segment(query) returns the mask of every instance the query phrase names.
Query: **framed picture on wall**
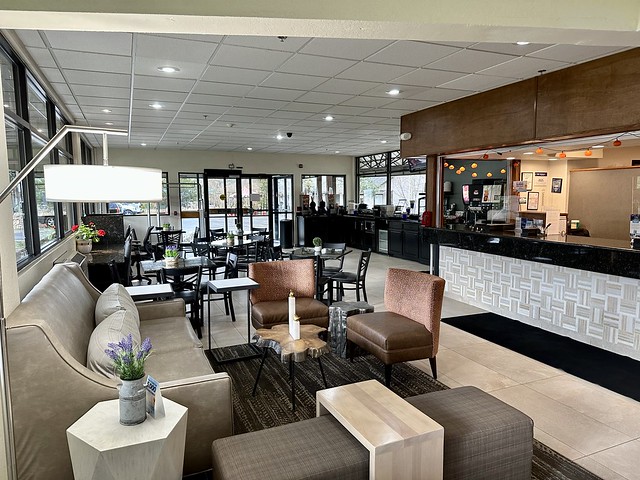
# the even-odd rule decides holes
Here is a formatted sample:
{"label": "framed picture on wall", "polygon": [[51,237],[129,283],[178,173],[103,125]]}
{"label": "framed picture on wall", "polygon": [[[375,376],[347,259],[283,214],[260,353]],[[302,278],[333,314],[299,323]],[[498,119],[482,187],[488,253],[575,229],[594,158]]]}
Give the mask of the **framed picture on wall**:
{"label": "framed picture on wall", "polygon": [[552,179],[551,188],[551,192],[554,193],[561,193],[562,189],[562,178],[554,178]]}
{"label": "framed picture on wall", "polygon": [[527,195],[527,210],[538,210],[539,202],[539,192],[528,192]]}
{"label": "framed picture on wall", "polygon": [[521,172],[521,181],[525,182],[525,187],[527,191],[531,191],[533,186],[533,180],[534,176],[533,172]]}

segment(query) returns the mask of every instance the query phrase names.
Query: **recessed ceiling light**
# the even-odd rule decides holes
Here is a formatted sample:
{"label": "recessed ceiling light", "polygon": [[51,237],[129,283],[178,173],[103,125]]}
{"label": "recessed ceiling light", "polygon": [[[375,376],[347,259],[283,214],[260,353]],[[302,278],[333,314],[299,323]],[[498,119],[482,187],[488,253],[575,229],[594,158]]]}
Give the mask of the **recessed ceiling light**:
{"label": "recessed ceiling light", "polygon": [[180,71],[180,69],[176,67],[170,66],[162,66],[157,68],[160,71],[164,73],[175,73],[179,71]]}
{"label": "recessed ceiling light", "polygon": [[604,145],[595,145],[590,148],[594,149],[597,149],[604,148]]}
{"label": "recessed ceiling light", "polygon": [[394,96],[399,94],[400,92],[400,90],[398,89],[392,89],[386,92],[386,93]]}
{"label": "recessed ceiling light", "polygon": [[527,155],[532,155],[535,153],[533,152],[525,152],[522,154]]}
{"label": "recessed ceiling light", "polygon": [[113,111],[109,109],[104,108],[106,109],[104,109],[100,110],[104,113],[110,113]]}
{"label": "recessed ceiling light", "polygon": [[334,120],[334,117],[330,115],[328,115],[325,117],[323,118],[327,121],[331,121]]}
{"label": "recessed ceiling light", "polygon": [[339,151],[335,151],[335,154],[339,154],[341,152]]}
{"label": "recessed ceiling light", "polygon": [[529,44],[531,43],[527,41],[517,41],[516,44],[520,46],[530,45]]}
{"label": "recessed ceiling light", "polygon": [[277,140],[281,140],[285,137],[283,135],[279,134],[276,137]]}
{"label": "recessed ceiling light", "polygon": [[39,128],[36,130],[40,133],[44,132],[42,131],[44,130]]}
{"label": "recessed ceiling light", "polygon": [[157,103],[152,103],[154,104],[149,104],[149,107],[156,109],[160,109],[164,107],[161,104]]}
{"label": "recessed ceiling light", "polygon": [[111,126],[115,124],[112,122],[105,122],[105,125]]}
{"label": "recessed ceiling light", "polygon": [[506,160],[515,160],[516,157],[507,157]]}
{"label": "recessed ceiling light", "polygon": [[249,151],[252,151],[254,149],[251,147],[247,147],[248,152]]}
{"label": "recessed ceiling light", "polygon": [[147,146],[147,144],[146,143],[142,143],[139,145],[143,146]]}
{"label": "recessed ceiling light", "polygon": [[2,105],[5,107],[3,108],[7,108],[11,107],[7,104]]}
{"label": "recessed ceiling light", "polygon": [[387,140],[381,140],[381,143],[386,144],[387,142]]}

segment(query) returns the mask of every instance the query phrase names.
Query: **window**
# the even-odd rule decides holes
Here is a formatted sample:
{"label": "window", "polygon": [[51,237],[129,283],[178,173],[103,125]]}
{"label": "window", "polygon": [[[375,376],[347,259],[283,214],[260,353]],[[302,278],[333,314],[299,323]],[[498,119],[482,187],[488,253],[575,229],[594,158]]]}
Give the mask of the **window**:
{"label": "window", "polygon": [[[52,202],[47,202],[45,196],[44,164],[52,162],[45,159],[33,170],[34,180],[37,217],[37,226],[38,234],[35,241],[39,241],[40,249],[43,250],[57,239],[56,204]],[[32,142],[33,156],[37,155],[45,145],[43,141],[32,135]]]}
{"label": "window", "polygon": [[321,200],[326,203],[327,208],[333,205],[345,205],[345,200],[346,196],[345,185],[346,177],[343,175],[302,175],[302,181],[301,190],[302,194],[309,195],[313,201],[318,205]]}
{"label": "window", "polygon": [[401,207],[403,211],[407,208],[413,206],[411,213],[418,214],[418,198],[425,192],[426,184],[426,172],[412,173],[407,159],[401,158],[399,150],[360,157],[356,159],[358,195],[359,202],[368,204],[369,209],[375,205],[383,205],[390,204]]}
{"label": "window", "polygon": [[30,80],[27,84],[28,116],[29,122],[41,137],[48,139],[49,137],[49,131],[47,109],[47,100],[43,93]]}
{"label": "window", "polygon": [[124,215],[147,215],[149,211],[151,215],[158,215],[158,210],[161,215],[169,215],[169,203],[168,180],[168,172],[162,172],[162,200],[159,204],[159,209],[157,203],[125,202],[110,202],[107,206],[107,211],[110,213],[120,213]]}
{"label": "window", "polygon": [[[25,188],[26,182],[23,181],[12,193],[13,223],[15,245],[16,259],[19,263],[29,257],[29,249],[27,245],[28,237],[27,233],[26,208],[26,195]],[[19,128],[9,122],[6,122],[5,126],[7,141],[7,145],[9,165],[9,177],[11,181],[17,176],[22,167],[22,162],[20,157],[19,132]]]}
{"label": "window", "polygon": [[0,50],[0,75],[2,79],[3,103],[4,109],[17,112],[16,93],[15,84],[14,65],[7,56],[5,56]]}

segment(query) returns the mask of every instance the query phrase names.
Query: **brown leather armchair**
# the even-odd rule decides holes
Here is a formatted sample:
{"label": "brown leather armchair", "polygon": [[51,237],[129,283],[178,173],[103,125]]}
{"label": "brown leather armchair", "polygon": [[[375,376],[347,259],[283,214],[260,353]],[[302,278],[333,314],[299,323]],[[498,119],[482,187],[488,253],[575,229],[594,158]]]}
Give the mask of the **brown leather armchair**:
{"label": "brown leather armchair", "polygon": [[301,324],[312,324],[328,328],[328,307],[314,298],[315,294],[315,273],[314,264],[312,259],[305,260],[299,260],[260,262],[249,264],[248,276],[260,284],[260,287],[250,292],[252,325],[256,328],[270,328],[275,325],[288,323],[288,298],[290,291],[293,291],[296,298],[296,313],[300,318]]}
{"label": "brown leather armchair", "polygon": [[437,378],[436,356],[438,348],[440,324],[445,282],[442,278],[424,273],[400,269],[390,268],[387,273],[384,295],[385,312],[368,313],[352,316],[347,319],[347,339],[352,360],[354,344],[371,353],[385,364],[385,385],[389,387],[393,363],[429,358],[434,379]]}

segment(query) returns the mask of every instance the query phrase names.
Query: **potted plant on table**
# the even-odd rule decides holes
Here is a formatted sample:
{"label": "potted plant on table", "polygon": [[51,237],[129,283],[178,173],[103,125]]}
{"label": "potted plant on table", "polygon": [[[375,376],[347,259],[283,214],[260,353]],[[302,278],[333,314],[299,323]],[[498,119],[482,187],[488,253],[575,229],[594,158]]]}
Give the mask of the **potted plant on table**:
{"label": "potted plant on table", "polygon": [[100,238],[104,237],[106,234],[105,230],[98,229],[93,221],[87,224],[81,223],[72,226],[72,231],[75,234],[77,251],[84,254],[89,254],[92,250],[92,244],[100,241]]}
{"label": "potted plant on table", "polygon": [[228,246],[233,246],[234,244],[235,237],[233,233],[229,232],[226,237],[226,242]]}
{"label": "potted plant on table", "polygon": [[146,358],[150,355],[152,347],[151,340],[147,337],[140,345],[134,344],[131,333],[117,343],[108,343],[105,352],[113,361],[115,373],[123,383],[118,386],[119,396],[120,423],[124,425],[135,425],[143,422],[146,418],[145,370],[144,366]]}
{"label": "potted plant on table", "polygon": [[312,242],[314,246],[314,250],[316,254],[320,254],[322,249],[322,239],[319,237],[314,237],[312,241]]}
{"label": "potted plant on table", "polygon": [[166,268],[170,268],[177,267],[178,263],[179,255],[178,247],[174,245],[168,245],[165,249],[164,256]]}

